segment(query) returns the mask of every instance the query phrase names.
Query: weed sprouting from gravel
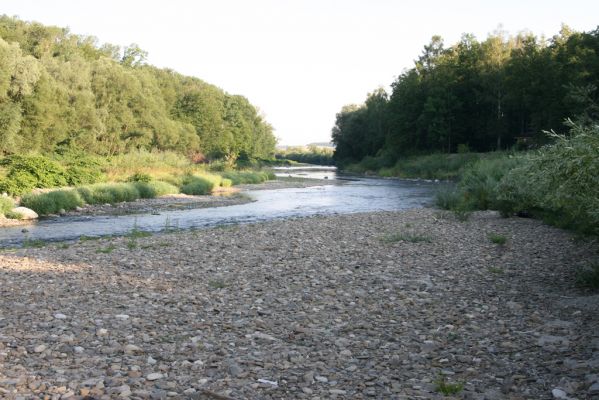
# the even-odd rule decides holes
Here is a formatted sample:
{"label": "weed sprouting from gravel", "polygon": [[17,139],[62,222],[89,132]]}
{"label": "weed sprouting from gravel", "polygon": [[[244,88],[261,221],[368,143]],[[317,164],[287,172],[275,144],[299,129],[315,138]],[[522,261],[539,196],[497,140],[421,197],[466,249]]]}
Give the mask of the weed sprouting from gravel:
{"label": "weed sprouting from gravel", "polygon": [[444,395],[453,395],[461,392],[464,388],[464,384],[460,382],[452,383],[446,381],[445,377],[439,377],[435,382],[435,390],[440,393]]}
{"label": "weed sprouting from gravel", "polygon": [[381,240],[385,243],[394,243],[402,241],[412,243],[431,243],[433,239],[429,236],[410,232],[399,232],[391,234],[382,237]]}
{"label": "weed sprouting from gravel", "polygon": [[217,289],[221,289],[226,287],[227,286],[225,282],[223,280],[219,279],[217,280],[213,280],[209,281],[208,285],[212,288]]}
{"label": "weed sprouting from gravel", "polygon": [[80,242],[92,241],[100,239],[98,238],[100,237],[95,237],[91,236],[81,235],[79,239]]}
{"label": "weed sprouting from gravel", "polygon": [[501,275],[504,273],[504,270],[498,267],[489,267],[488,270],[489,272],[494,274]]}
{"label": "weed sprouting from gravel", "polygon": [[40,248],[45,246],[46,244],[46,242],[42,240],[38,239],[26,239],[23,243],[23,247],[26,248]]}
{"label": "weed sprouting from gravel", "polygon": [[599,263],[596,263],[588,267],[583,268],[578,272],[576,277],[576,281],[579,286],[587,287],[593,289],[599,289]]}
{"label": "weed sprouting from gravel", "polygon": [[492,233],[487,236],[492,243],[500,245],[505,245],[507,242],[507,238],[506,236],[494,233]]}
{"label": "weed sprouting from gravel", "polygon": [[96,253],[109,254],[113,252],[113,251],[116,247],[114,245],[110,245],[104,248],[100,248],[96,250]]}

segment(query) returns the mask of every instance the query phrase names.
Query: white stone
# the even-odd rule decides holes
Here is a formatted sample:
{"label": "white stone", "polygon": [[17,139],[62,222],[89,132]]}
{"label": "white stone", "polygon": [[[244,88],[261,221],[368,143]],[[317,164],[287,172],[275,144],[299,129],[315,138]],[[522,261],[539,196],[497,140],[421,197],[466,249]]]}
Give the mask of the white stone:
{"label": "white stone", "polygon": [[36,353],[40,353],[47,349],[46,345],[42,344],[40,345],[39,345],[34,348],[34,352]]}
{"label": "white stone", "polygon": [[22,217],[22,219],[27,220],[36,219],[40,216],[34,211],[28,208],[24,207],[15,207],[17,208],[13,208],[12,212],[20,214]]}
{"label": "white stone", "polygon": [[59,319],[65,319],[68,317],[64,314],[60,313],[56,313],[55,315],[54,313],[54,318]]}
{"label": "white stone", "polygon": [[122,320],[126,320],[129,319],[129,315],[125,314],[119,314],[115,315],[115,318]]}
{"label": "white stone", "polygon": [[565,391],[559,388],[556,388],[552,390],[552,394],[554,399],[568,399],[568,397]]}
{"label": "white stone", "polygon": [[108,335],[108,330],[104,328],[102,328],[98,330],[96,334],[98,335],[96,336],[104,336]]}
{"label": "white stone", "polygon": [[146,378],[149,381],[154,381],[163,378],[163,374],[159,373],[151,373],[147,375]]}

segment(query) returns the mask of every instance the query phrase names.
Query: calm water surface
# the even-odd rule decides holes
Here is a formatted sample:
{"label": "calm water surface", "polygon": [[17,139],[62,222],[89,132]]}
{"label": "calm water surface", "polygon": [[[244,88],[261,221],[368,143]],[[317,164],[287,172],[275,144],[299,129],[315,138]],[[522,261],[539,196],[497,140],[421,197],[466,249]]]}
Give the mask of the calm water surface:
{"label": "calm water surface", "polygon": [[247,204],[224,207],[183,210],[163,211],[159,215],[143,214],[120,216],[74,217],[47,218],[25,227],[28,232],[22,232],[24,227],[0,228],[0,246],[4,247],[21,244],[25,240],[36,240],[53,241],[77,239],[81,236],[104,236],[125,234],[135,228],[146,231],[157,232],[168,228],[189,229],[231,224],[256,222],[282,218],[352,213],[372,211],[390,211],[428,206],[431,202],[435,191],[440,184],[433,182],[409,180],[396,180],[361,178],[338,175],[334,167],[328,168],[314,167],[308,168],[289,167],[276,169],[275,173],[280,176],[328,179],[340,179],[346,182],[342,185],[330,184],[325,180],[321,186],[270,190],[258,190],[245,192],[255,201]]}

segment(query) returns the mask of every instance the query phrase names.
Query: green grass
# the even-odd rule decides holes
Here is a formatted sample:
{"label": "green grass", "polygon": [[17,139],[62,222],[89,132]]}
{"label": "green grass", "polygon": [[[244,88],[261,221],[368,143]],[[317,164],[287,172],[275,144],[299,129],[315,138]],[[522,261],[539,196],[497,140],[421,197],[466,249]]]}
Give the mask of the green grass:
{"label": "green grass", "polygon": [[445,377],[441,377],[435,381],[435,391],[444,395],[448,396],[457,394],[461,392],[464,388],[464,383],[460,382],[452,383],[446,381]]}
{"label": "green grass", "polygon": [[208,178],[207,176],[198,176],[192,175],[184,178],[184,183],[181,187],[181,192],[188,195],[206,195],[211,193],[213,189],[217,186],[219,186],[215,184],[215,179]]}
{"label": "green grass", "polygon": [[225,282],[224,281],[219,279],[220,280],[213,280],[209,281],[208,285],[212,288],[217,289],[221,289],[226,287],[227,286]]}
{"label": "green grass", "polygon": [[136,228],[133,228],[126,236],[125,234],[126,237],[134,239],[143,238],[152,236],[152,232],[142,231]]}
{"label": "green grass", "polygon": [[492,243],[500,245],[505,245],[507,242],[507,237],[506,237],[503,235],[498,234],[494,233],[490,233],[489,235],[488,233],[488,238]]}
{"label": "green grass", "polygon": [[504,270],[502,268],[496,267],[488,267],[488,271],[493,274],[501,275],[504,274]]}
{"label": "green grass", "polygon": [[79,241],[84,242],[89,241],[93,241],[98,240],[101,238],[94,236],[90,236],[82,235],[79,237]]}
{"label": "green grass", "polygon": [[66,189],[68,190],[57,190],[40,194],[29,194],[24,196],[21,200],[21,205],[31,209],[40,215],[56,214],[63,210],[67,211],[72,210],[85,204],[78,191]]}
{"label": "green grass", "polygon": [[132,183],[139,193],[140,198],[154,198],[168,194],[175,194],[179,193],[179,189],[175,186],[169,183],[161,181],[153,181],[145,182],[140,181]]}
{"label": "green grass", "polygon": [[8,212],[9,214],[15,205],[14,201],[11,197],[0,196],[0,214],[1,214],[6,216]]}
{"label": "green grass", "polygon": [[579,286],[587,287],[593,289],[599,289],[599,262],[592,265],[582,269],[578,272],[576,277],[576,281]]}
{"label": "green grass", "polygon": [[222,177],[231,181],[233,185],[246,184],[256,184],[271,180],[277,179],[273,173],[264,171],[230,171],[222,174]]}
{"label": "green grass", "polygon": [[98,184],[85,186],[77,188],[77,191],[87,204],[113,204],[123,202],[133,201],[141,197],[135,183],[111,183],[109,184]]}
{"label": "green grass", "polygon": [[113,245],[109,245],[109,246],[102,248],[97,249],[96,252],[96,253],[109,254],[113,252],[116,247]]}
{"label": "green grass", "polygon": [[402,241],[412,243],[431,243],[433,239],[429,236],[419,234],[411,232],[398,232],[396,233],[390,234],[382,237],[381,240],[386,243],[394,243]]}
{"label": "green grass", "polygon": [[40,248],[45,246],[46,244],[46,242],[42,240],[38,239],[26,239],[23,243],[23,247],[26,248]]}

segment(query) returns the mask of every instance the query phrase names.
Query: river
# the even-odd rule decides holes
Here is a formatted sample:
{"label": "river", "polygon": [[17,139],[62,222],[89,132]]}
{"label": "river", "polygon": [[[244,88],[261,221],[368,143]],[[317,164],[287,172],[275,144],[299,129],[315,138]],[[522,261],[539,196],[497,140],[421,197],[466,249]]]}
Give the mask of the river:
{"label": "river", "polygon": [[[431,204],[434,194],[440,183],[418,180],[404,180],[369,178],[338,175],[334,167],[275,167],[275,174],[281,177],[295,177],[323,179],[322,185],[303,188],[293,188],[269,190],[250,190],[245,193],[255,201],[247,204],[223,207],[165,211],[161,211],[159,215],[143,214],[119,216],[73,217],[58,217],[41,219],[32,225],[16,227],[0,228],[0,247],[20,245],[26,240],[58,241],[79,239],[82,235],[93,237],[125,234],[135,229],[152,232],[157,232],[169,229],[194,229],[214,226],[265,221],[274,219],[376,211],[390,211],[413,208],[424,207]],[[342,180],[344,184],[333,184],[334,180]]]}

